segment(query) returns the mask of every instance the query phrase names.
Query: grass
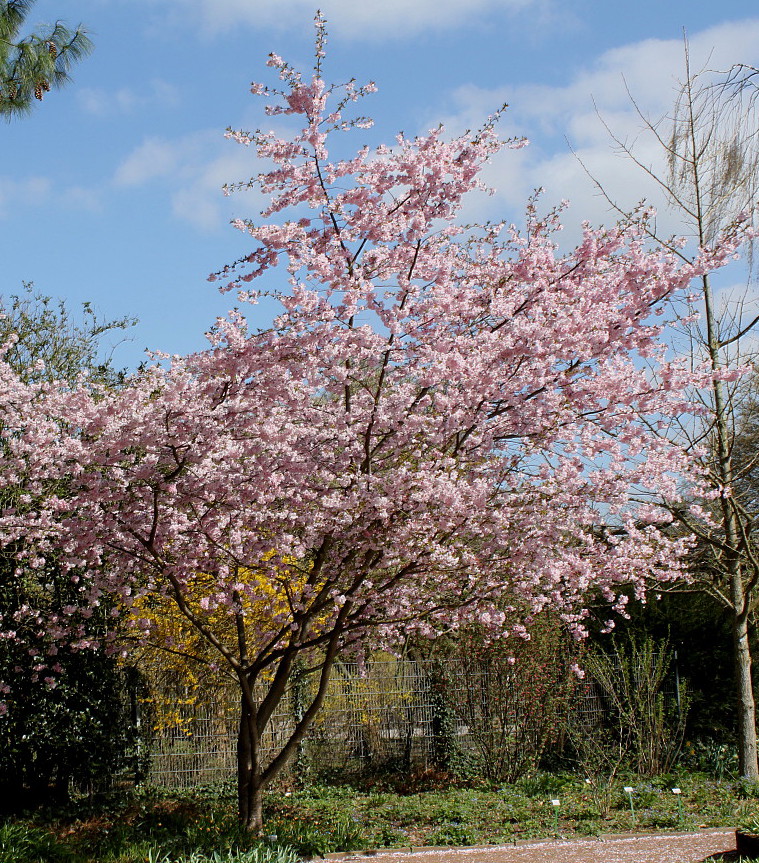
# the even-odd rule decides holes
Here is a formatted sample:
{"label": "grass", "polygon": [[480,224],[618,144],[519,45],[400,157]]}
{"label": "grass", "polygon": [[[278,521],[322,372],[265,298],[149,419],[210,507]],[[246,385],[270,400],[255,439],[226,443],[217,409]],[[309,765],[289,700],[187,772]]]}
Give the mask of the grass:
{"label": "grass", "polygon": [[[556,835],[579,837],[630,831],[649,832],[731,826],[759,816],[759,787],[694,774],[665,776],[650,780],[622,779],[611,788],[611,806],[603,813],[597,805],[598,796],[584,778],[566,774],[539,774],[509,786],[439,787],[441,777],[427,776],[402,795],[387,787],[362,790],[346,786],[322,786],[269,793],[266,803],[266,838],[261,841],[237,826],[230,790],[215,788],[182,793],[144,791],[92,807],[83,802],[66,812],[42,813],[0,824],[0,863],[270,863],[293,863],[300,858],[332,852],[385,847],[405,848],[432,845],[497,844]],[[633,786],[634,816],[624,786]],[[673,786],[681,788],[681,795],[672,793]]]}

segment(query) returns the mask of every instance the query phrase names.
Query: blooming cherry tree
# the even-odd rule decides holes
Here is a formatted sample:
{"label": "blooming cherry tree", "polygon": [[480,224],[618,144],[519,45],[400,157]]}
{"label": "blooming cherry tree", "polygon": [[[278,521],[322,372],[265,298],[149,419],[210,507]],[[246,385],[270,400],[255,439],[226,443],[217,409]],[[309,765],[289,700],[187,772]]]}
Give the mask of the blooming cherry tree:
{"label": "blooming cherry tree", "polygon": [[[685,543],[663,537],[649,513],[636,510],[630,492],[654,489],[674,496],[688,465],[685,456],[649,429],[690,408],[682,394],[692,375],[664,359],[660,327],[650,322],[696,274],[721,262],[714,256],[684,267],[666,253],[646,251],[641,224],[586,231],[577,249],[562,255],[554,242],[557,214],[541,218],[531,205],[523,233],[503,223],[464,227],[456,221],[464,194],[480,187],[481,167],[504,145],[490,121],[481,131],[446,141],[441,131],[331,160],[330,139],[367,121],[346,119],[345,112],[372,87],[327,87],[318,66],[308,81],[272,54],[282,90],[254,85],[253,92],[269,99],[268,113],[296,115],[303,129],[287,141],[272,133],[228,133],[273,166],[249,182],[271,196],[260,222],[237,222],[252,240],[250,255],[215,276],[252,305],[259,297],[247,284],[266,271],[284,268],[281,313],[269,328],[254,330],[239,312],[216,322],[208,349],[188,357],[167,357],[114,392],[56,387],[25,388],[10,379],[1,401],[13,456],[3,464],[7,482],[22,477],[28,495],[2,515],[4,537],[26,536],[26,555],[54,546],[80,586],[84,606],[114,595],[125,608],[173,602],[193,633],[240,684],[241,706],[238,760],[239,817],[254,830],[262,829],[261,793],[290,758],[321,705],[337,654],[367,643],[395,645],[412,633],[430,637],[476,620],[498,638],[520,633],[547,607],[558,612],[571,630],[582,636],[584,598],[593,591],[623,612],[629,584],[641,594],[645,577],[677,578]],[[264,758],[261,740],[301,655],[318,657],[316,695],[279,751]],[[80,606],[46,624],[57,637],[75,633]],[[134,614],[130,624],[147,632],[156,620]]]}

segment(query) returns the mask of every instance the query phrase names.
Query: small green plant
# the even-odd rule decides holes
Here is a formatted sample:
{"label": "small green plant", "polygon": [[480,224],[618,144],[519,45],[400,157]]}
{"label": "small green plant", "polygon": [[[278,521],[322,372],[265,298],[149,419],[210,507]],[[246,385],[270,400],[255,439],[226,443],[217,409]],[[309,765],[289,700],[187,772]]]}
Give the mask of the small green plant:
{"label": "small green plant", "polygon": [[[178,859],[176,863],[299,863],[300,858],[293,849],[283,846],[268,847],[264,846],[238,851],[231,850],[223,852],[194,852]],[[169,863],[169,857],[165,859]]]}
{"label": "small green plant", "polygon": [[759,836],[759,815],[754,813],[754,814],[744,816],[737,825],[737,829],[742,832],[747,834]]}
{"label": "small green plant", "polygon": [[543,797],[556,795],[560,793],[572,780],[562,774],[557,774],[542,772],[521,778],[517,785],[528,797]]}
{"label": "small green plant", "polygon": [[71,854],[67,848],[59,843],[52,834],[47,831],[29,824],[8,822],[0,826],[0,863],[39,863],[43,861],[47,863],[63,863],[72,859]]}
{"label": "small green plant", "polygon": [[710,774],[718,779],[735,778],[739,772],[738,753],[735,745],[710,739],[688,741],[683,750],[683,762],[693,769]]}
{"label": "small green plant", "polygon": [[374,835],[374,841],[372,844],[378,847],[402,847],[407,841],[407,833],[403,829],[384,823]]}
{"label": "small green plant", "polygon": [[741,778],[734,783],[734,785],[736,796],[742,799],[759,799],[759,783],[743,778]]}
{"label": "small green plant", "polygon": [[295,821],[273,823],[267,826],[276,837],[276,842],[293,849],[304,856],[323,856],[330,852],[358,850],[365,846],[363,830],[360,824],[349,816],[314,815],[309,818],[302,818]]}
{"label": "small green plant", "polygon": [[452,823],[441,827],[429,835],[428,842],[431,845],[442,845],[463,846],[477,844],[481,838],[479,832],[468,825],[456,823]]}
{"label": "small green plant", "polygon": [[726,854],[719,854],[715,856],[711,856],[703,861],[703,863],[755,863],[755,860],[741,856],[737,857],[737,858],[733,856],[734,852],[729,852]]}

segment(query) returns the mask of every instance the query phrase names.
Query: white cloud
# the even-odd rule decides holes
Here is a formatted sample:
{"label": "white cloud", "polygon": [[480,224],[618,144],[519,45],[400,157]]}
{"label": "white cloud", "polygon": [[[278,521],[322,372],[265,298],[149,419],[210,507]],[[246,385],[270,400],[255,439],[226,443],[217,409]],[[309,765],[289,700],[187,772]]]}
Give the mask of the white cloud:
{"label": "white cloud", "polygon": [[137,186],[142,185],[149,181],[172,174],[176,169],[182,157],[182,146],[164,139],[152,138],[145,141],[136,149],[118,166],[114,178],[115,185],[124,186]]}
{"label": "white cloud", "polygon": [[[372,39],[390,36],[397,37],[410,36],[424,30],[438,30],[451,28],[488,14],[507,13],[518,13],[529,8],[534,15],[552,5],[552,0],[322,0],[318,5],[328,21],[331,33]],[[172,0],[173,7],[181,12],[183,18],[191,17],[208,34],[220,33],[242,25],[258,27],[274,27],[300,30],[305,28],[312,18],[317,4],[310,0],[190,0]],[[163,11],[169,4],[161,0]]]}
{"label": "white cloud", "polygon": [[77,210],[94,211],[100,209],[101,203],[99,191],[79,186],[61,187],[45,176],[11,177],[0,175],[0,219],[16,218],[27,208],[43,208],[47,211],[56,210]]}
{"label": "white cloud", "polygon": [[[664,165],[652,137],[641,134],[641,120],[629,99],[632,93],[642,111],[655,120],[670,111],[678,82],[683,76],[683,42],[651,39],[606,51],[559,86],[520,84],[489,89],[465,85],[452,94],[454,109],[444,121],[450,135],[481,126],[485,118],[506,101],[510,106],[499,128],[504,136],[525,135],[541,142],[524,150],[502,152],[485,171],[485,180],[498,191],[494,198],[474,197],[466,206],[465,218],[503,218],[519,220],[527,198],[535,188],[545,187],[545,205],[569,198],[567,243],[577,238],[580,222],[608,223],[617,217],[586,172],[586,168],[624,209],[630,209],[644,197],[660,209],[659,226],[664,234],[677,231],[677,221],[665,211],[660,190],[637,169],[615,154],[608,134],[595,109],[619,138],[634,144],[641,161],[663,171]],[[155,138],[146,141],[119,166],[114,178],[116,185],[135,186],[151,182],[166,182],[173,214],[206,232],[219,228],[236,208],[245,216],[255,215],[262,202],[238,204],[236,196],[226,203],[219,190],[224,183],[247,177],[258,171],[253,152],[221,139],[217,132],[201,132],[173,140]],[[345,0],[328,0],[321,7],[347,28],[374,17],[377,28],[396,20],[405,8],[408,28],[414,28],[434,7],[443,21],[453,21],[457,16],[492,9],[522,8],[531,0],[417,0],[406,8],[401,0],[388,0],[383,4],[352,3],[349,10]],[[759,18],[723,24],[690,35],[691,68],[726,68],[737,61],[759,64]],[[306,0],[263,0],[255,5],[246,0],[172,0],[196,12],[215,16],[215,27],[222,28],[229,17],[263,24],[276,12],[282,22],[306,6]],[[422,117],[417,132],[437,125],[440,117]]]}
{"label": "white cloud", "polygon": [[76,97],[80,105],[86,113],[103,116],[113,113],[127,113],[135,107],[137,100],[135,94],[127,88],[122,88],[115,92],[102,88],[82,88],[77,91]]}
{"label": "white cloud", "polygon": [[14,178],[0,176],[0,217],[6,218],[14,211],[22,209],[26,205],[37,205],[48,202],[52,193],[52,184],[48,178],[41,176],[36,176],[24,178]]}
{"label": "white cloud", "polygon": [[173,85],[160,79],[154,79],[147,87],[145,92],[139,93],[128,87],[124,87],[114,90],[103,88],[84,87],[77,90],[76,97],[83,110],[87,113],[102,117],[120,114],[129,114],[151,105],[169,106],[174,105],[178,102],[178,91]]}
{"label": "white cloud", "polygon": [[222,189],[225,184],[245,180],[258,173],[259,169],[254,150],[225,139],[217,132],[201,131],[173,140],[158,138],[146,140],[123,161],[114,174],[114,185],[125,187],[136,187],[153,184],[165,189],[173,214],[204,232],[212,232],[224,226],[235,210],[244,209],[240,216],[254,216],[263,206],[263,198],[255,193],[240,193],[225,199]]}
{"label": "white cloud", "polygon": [[[653,122],[661,119],[672,109],[679,81],[684,78],[683,41],[652,39],[607,51],[561,86],[514,85],[490,89],[463,87],[453,94],[456,107],[444,123],[452,133],[478,126],[493,109],[506,101],[510,106],[500,126],[503,135],[522,134],[541,142],[518,153],[505,153],[487,170],[487,181],[499,191],[487,206],[487,216],[515,217],[514,209],[536,187],[546,187],[546,202],[555,203],[567,197],[572,203],[571,219],[577,226],[584,218],[597,224],[617,219],[571,149],[615,201],[628,210],[644,197],[658,208],[661,233],[676,232],[679,223],[667,212],[661,190],[641,170],[616,154],[604,122],[620,140],[633,146],[639,161],[666,176],[664,157],[652,134],[646,133],[630,97]],[[704,68],[723,70],[738,62],[759,65],[759,18],[722,24],[689,36],[692,71]],[[577,227],[572,232],[571,240],[577,237]]]}
{"label": "white cloud", "polygon": [[101,190],[97,190],[81,186],[75,186],[66,190],[65,197],[67,202],[76,206],[78,209],[93,212],[102,210]]}
{"label": "white cloud", "polygon": [[265,203],[263,196],[255,191],[236,192],[231,198],[225,198],[221,190],[226,183],[247,179],[252,173],[253,152],[239,147],[232,152],[221,154],[193,174],[172,196],[172,210],[177,217],[189,222],[202,231],[211,232],[226,224],[236,210],[242,218],[255,217]]}

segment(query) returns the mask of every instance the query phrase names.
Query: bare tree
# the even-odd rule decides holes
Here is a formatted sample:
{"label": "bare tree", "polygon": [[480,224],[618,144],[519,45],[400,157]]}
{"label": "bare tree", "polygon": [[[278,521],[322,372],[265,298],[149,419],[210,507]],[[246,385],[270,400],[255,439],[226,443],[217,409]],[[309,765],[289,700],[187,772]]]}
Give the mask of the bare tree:
{"label": "bare tree", "polygon": [[[759,559],[757,543],[759,509],[741,481],[748,468],[748,462],[737,463],[736,438],[747,386],[728,381],[730,371],[744,366],[755,352],[755,337],[759,316],[746,288],[740,297],[722,297],[707,274],[700,277],[689,311],[698,312],[698,318],[682,325],[683,344],[677,347],[688,352],[694,365],[705,363],[714,374],[710,386],[695,394],[705,409],[700,423],[687,425],[675,418],[664,433],[677,436],[683,447],[698,456],[715,498],[699,508],[684,506],[671,511],[679,523],[698,538],[700,553],[695,557],[693,589],[707,591],[731,612],[738,718],[738,744],[741,775],[759,781],[756,721],[749,634],[752,615],[759,604]],[[693,73],[686,39],[684,57],[685,77],[679,87],[671,114],[653,122],[630,97],[647,133],[653,135],[662,157],[661,168],[643,161],[634,143],[619,138],[606,126],[617,149],[658,185],[689,243],[659,234],[654,221],[649,223],[650,238],[684,259],[690,259],[699,249],[717,246],[755,217],[759,176],[758,70],[740,65],[722,73],[703,68]],[[608,194],[604,186],[591,175],[599,190],[620,215],[626,210]],[[749,242],[749,281],[753,258]]]}

